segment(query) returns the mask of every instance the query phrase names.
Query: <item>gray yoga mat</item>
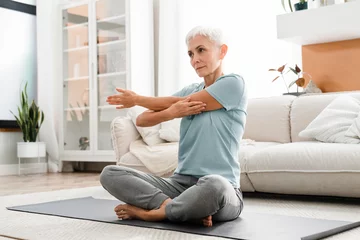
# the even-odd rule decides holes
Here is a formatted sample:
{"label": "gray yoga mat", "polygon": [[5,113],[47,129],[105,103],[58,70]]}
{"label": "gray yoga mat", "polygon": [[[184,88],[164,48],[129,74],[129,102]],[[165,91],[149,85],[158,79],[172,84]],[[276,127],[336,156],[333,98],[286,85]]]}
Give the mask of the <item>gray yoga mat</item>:
{"label": "gray yoga mat", "polygon": [[233,239],[270,239],[285,240],[300,239],[309,240],[318,239],[351,229],[360,225],[360,222],[353,223],[342,221],[337,221],[317,219],[266,214],[243,212],[238,219],[229,222],[215,223],[212,227],[208,228],[198,225],[186,223],[173,223],[168,221],[160,222],[148,222],[136,220],[118,220],[113,208],[122,202],[116,200],[96,199],[89,197],[57,201],[28,205],[9,207],[6,209],[18,211],[57,216],[117,224],[121,224],[142,227],[176,231],[204,235],[215,236]]}

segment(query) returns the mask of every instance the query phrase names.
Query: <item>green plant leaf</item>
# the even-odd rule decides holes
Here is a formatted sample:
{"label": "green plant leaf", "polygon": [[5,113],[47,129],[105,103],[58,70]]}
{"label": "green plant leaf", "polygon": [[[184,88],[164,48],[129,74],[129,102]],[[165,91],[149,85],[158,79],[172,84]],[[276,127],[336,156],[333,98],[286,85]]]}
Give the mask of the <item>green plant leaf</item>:
{"label": "green plant leaf", "polygon": [[294,68],[289,67],[290,70],[288,71],[292,71],[294,74],[298,75],[298,74]]}
{"label": "green plant leaf", "polygon": [[291,12],[293,12],[292,3],[291,5],[291,0],[288,0],[288,2]]}
{"label": "green plant leaf", "polygon": [[285,12],[286,12],[285,4],[284,1],[286,0],[281,0],[282,5]]}
{"label": "green plant leaf", "polygon": [[295,80],[291,82],[288,87],[289,88],[296,83],[297,80]]}
{"label": "green plant leaf", "polygon": [[41,119],[39,129],[44,121],[45,115],[44,117],[44,113],[45,112],[41,111]]}
{"label": "green plant leaf", "polygon": [[26,103],[28,98],[27,92],[27,88],[28,82],[26,82],[24,90],[25,91],[25,95]]}

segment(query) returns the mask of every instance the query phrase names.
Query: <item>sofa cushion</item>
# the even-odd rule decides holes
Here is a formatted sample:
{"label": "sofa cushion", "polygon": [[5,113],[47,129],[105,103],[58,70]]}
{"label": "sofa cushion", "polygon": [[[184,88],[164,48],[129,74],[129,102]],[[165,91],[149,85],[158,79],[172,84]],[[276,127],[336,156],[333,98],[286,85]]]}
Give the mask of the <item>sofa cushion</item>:
{"label": "sofa cushion", "polygon": [[314,141],[309,142],[301,142],[291,143],[268,147],[253,154],[247,161],[248,176],[256,191],[267,192],[293,194],[303,194],[360,197],[360,188],[358,183],[360,183],[360,145],[353,144],[325,143]]}
{"label": "sofa cushion", "polygon": [[247,117],[245,129],[243,138],[246,139],[247,138],[262,142],[273,142],[286,143],[290,142],[290,122],[289,117],[290,109],[292,102],[296,97],[294,96],[275,96],[277,97],[257,98],[253,98],[248,100]]}
{"label": "sofa cushion", "polygon": [[119,161],[122,156],[128,152],[129,152],[129,148],[132,141],[134,141],[140,137],[140,135],[130,118],[124,117],[118,117],[112,120],[110,127],[111,129],[111,136],[113,148],[115,152],[117,162],[118,161]]}
{"label": "sofa cushion", "polygon": [[[176,167],[177,159],[178,143],[165,143],[152,146],[147,146],[141,139],[131,143],[130,150],[131,151],[126,154],[118,161],[118,165],[130,167],[145,172],[153,174],[157,176],[170,176],[173,171]],[[280,143],[270,142],[255,142],[248,139],[242,139],[239,154],[239,160],[241,168],[240,182],[242,191],[250,192],[255,191],[246,173],[247,169],[247,159],[255,152],[270,146],[281,145]]]}
{"label": "sofa cushion", "polygon": [[268,147],[273,146],[281,145],[281,143],[273,142],[250,142],[246,143],[246,140],[243,140],[239,151],[239,159],[241,170],[241,172],[246,173],[248,172],[247,163],[248,165],[248,159],[255,153],[259,151]]}
{"label": "sofa cushion", "polygon": [[301,137],[300,138],[299,133],[307,127],[320,113],[327,106],[337,97],[346,94],[359,100],[360,100],[360,91],[355,91],[353,92],[326,93],[320,94],[306,94],[299,97],[294,100],[291,107],[290,117],[291,129],[291,142],[308,141],[315,141],[311,138]]}
{"label": "sofa cushion", "polygon": [[136,106],[129,109],[128,114],[134,125],[140,134],[143,140],[147,145],[152,146],[160,143],[164,143],[166,141],[162,139],[159,137],[160,124],[154,125],[156,126],[146,127],[142,127],[136,126],[136,120],[138,116],[142,113],[148,109],[138,106]]}
{"label": "sofa cushion", "polygon": [[175,118],[175,119],[168,121],[160,123],[161,128],[160,126],[159,134],[160,138],[161,138],[166,141],[171,142],[179,142],[180,138],[180,127],[181,119],[183,118]]}
{"label": "sofa cushion", "polygon": [[303,131],[302,130],[299,134],[300,137],[304,137],[313,138],[319,141],[331,143],[343,143],[356,144],[360,143],[360,139],[356,136],[357,137],[346,136],[347,132],[360,113],[360,101],[352,97],[347,95],[336,97]]}
{"label": "sofa cushion", "polygon": [[352,124],[345,134],[345,136],[352,137],[352,138],[356,138],[360,139],[360,111],[358,115],[358,116],[352,123]]}
{"label": "sofa cushion", "polygon": [[149,173],[151,173],[150,172],[139,159],[130,152],[124,154],[117,163],[117,165],[122,166],[128,167],[142,172]]}

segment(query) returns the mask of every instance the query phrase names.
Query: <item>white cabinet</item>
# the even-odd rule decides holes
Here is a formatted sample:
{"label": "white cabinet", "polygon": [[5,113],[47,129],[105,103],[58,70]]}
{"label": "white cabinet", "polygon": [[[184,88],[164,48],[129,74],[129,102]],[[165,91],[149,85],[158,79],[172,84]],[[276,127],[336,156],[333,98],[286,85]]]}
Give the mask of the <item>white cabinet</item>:
{"label": "white cabinet", "polygon": [[301,45],[316,44],[355,39],[360,38],[360,27],[359,23],[360,19],[360,1],[350,2],[312,9],[298,11],[291,13],[279,15],[277,17],[277,38]]}
{"label": "white cabinet", "polygon": [[58,87],[62,92],[62,99],[58,99],[62,118],[59,125],[59,145],[61,161],[116,161],[111,141],[110,130],[110,123],[115,117],[125,115],[127,110],[118,110],[113,106],[108,105],[106,101],[107,96],[117,94],[116,87],[130,89],[140,94],[149,96],[154,95],[153,26],[153,6],[151,0],[91,0],[69,4],[61,5],[62,24],[61,28],[62,36],[62,80]]}

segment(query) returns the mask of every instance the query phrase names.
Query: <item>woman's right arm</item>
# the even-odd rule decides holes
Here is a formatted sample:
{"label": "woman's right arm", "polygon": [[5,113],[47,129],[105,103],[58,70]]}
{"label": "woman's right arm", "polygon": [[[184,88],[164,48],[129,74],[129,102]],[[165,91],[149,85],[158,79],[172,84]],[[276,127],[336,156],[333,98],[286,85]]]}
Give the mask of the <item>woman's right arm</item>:
{"label": "woman's right arm", "polygon": [[139,95],[132,91],[123,89],[117,88],[117,90],[120,94],[115,95],[107,97],[107,102],[111,105],[118,105],[116,109],[130,108],[136,105],[144,107],[151,110],[157,111],[161,111],[168,108],[175,103],[186,98],[187,97],[178,97],[174,96],[164,97],[148,97]]}

